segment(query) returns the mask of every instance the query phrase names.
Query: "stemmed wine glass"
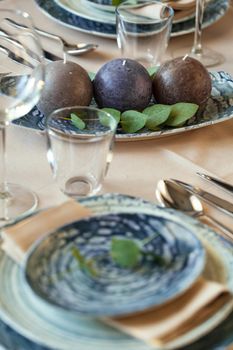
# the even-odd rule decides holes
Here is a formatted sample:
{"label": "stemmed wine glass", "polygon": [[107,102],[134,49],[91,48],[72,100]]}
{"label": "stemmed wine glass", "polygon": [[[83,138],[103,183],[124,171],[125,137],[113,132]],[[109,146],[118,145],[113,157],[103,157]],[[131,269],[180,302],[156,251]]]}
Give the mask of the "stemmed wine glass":
{"label": "stemmed wine glass", "polygon": [[[29,112],[34,105],[38,102],[44,83],[44,75],[43,56],[38,37],[34,31],[32,22],[28,14],[18,10],[0,9],[0,224],[2,225],[11,220],[22,216],[35,209],[37,202],[37,198],[35,194],[22,186],[6,182],[6,127],[11,121],[24,115]],[[20,23],[20,26],[15,25]]]}
{"label": "stemmed wine glass", "polygon": [[205,0],[196,0],[196,13],[195,26],[194,43],[190,54],[188,55],[200,61],[204,66],[208,67],[213,66],[219,64],[223,61],[223,57],[221,54],[204,47],[203,49],[201,41],[202,33],[202,27],[204,11],[205,4]]}

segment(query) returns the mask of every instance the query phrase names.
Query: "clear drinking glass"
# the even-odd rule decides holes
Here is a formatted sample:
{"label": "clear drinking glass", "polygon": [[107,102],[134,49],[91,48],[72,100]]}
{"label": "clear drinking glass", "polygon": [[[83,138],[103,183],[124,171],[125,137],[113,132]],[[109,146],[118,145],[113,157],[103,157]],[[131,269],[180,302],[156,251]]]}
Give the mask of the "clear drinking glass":
{"label": "clear drinking glass", "polygon": [[95,194],[100,191],[103,180],[112,158],[112,153],[113,139],[117,125],[116,120],[109,114],[96,108],[88,107],[72,106],[74,107],[66,107],[55,111],[46,119],[46,126],[48,138],[48,149],[47,156],[55,178],[60,188],[65,194],[74,198],[79,198]]}
{"label": "clear drinking glass", "polygon": [[31,110],[31,109],[39,100],[41,90],[44,84],[44,76],[43,57],[38,38],[34,30],[30,17],[27,13],[16,10],[0,9],[0,163],[0,223],[3,224],[7,221],[23,215],[33,210],[37,204],[37,198],[35,194],[29,190],[19,185],[6,182],[6,141],[6,127],[12,120],[22,116]]}
{"label": "clear drinking glass", "polygon": [[172,8],[158,1],[138,0],[127,0],[120,4],[116,9],[116,17],[117,39],[118,47],[120,48],[122,57],[135,59],[146,67],[155,66],[161,63],[161,60],[166,50],[170,36],[171,29],[174,12]]}
{"label": "clear drinking glass", "polygon": [[205,0],[196,0],[196,11],[195,26],[194,43],[192,49],[190,54],[189,52],[189,56],[195,58],[201,62],[204,66],[209,67],[214,66],[223,62],[223,57],[221,54],[210,49],[202,46],[202,27],[204,11],[205,4]]}

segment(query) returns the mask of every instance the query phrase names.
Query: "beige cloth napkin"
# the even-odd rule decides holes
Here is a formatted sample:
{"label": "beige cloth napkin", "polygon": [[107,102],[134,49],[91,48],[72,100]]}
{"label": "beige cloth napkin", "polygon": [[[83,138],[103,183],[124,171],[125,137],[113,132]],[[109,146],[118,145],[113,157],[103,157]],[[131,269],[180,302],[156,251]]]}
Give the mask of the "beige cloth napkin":
{"label": "beige cloth napkin", "polygon": [[196,0],[165,0],[163,2],[170,6],[175,10],[184,10],[192,8],[195,8],[196,4]]}
{"label": "beige cloth napkin", "polygon": [[[168,303],[159,307],[151,309],[145,312],[135,314],[126,317],[102,319],[104,322],[109,324],[126,333],[136,337],[154,346],[165,344],[185,333],[204,321],[218,310],[223,304],[232,299],[227,287],[216,282],[208,281],[201,277],[190,289],[180,296]],[[2,233],[3,242],[2,247],[16,262],[20,263],[23,261],[26,252],[35,240],[53,231],[59,227],[80,218],[86,217],[92,215],[91,210],[72,200],[70,200],[58,206],[42,211],[11,226],[4,229]]]}
{"label": "beige cloth napkin", "polygon": [[231,302],[233,307],[233,301],[231,295],[225,286],[212,281],[208,281],[203,278],[199,278],[197,282],[188,290],[185,293],[171,301],[159,307],[151,309],[142,313],[124,317],[116,318],[107,318],[102,320],[106,323],[113,326],[122,331],[148,343],[153,346],[163,346],[179,337],[199,325],[213,315],[227,302]]}
{"label": "beige cloth napkin", "polygon": [[40,238],[60,227],[71,222],[91,215],[90,209],[81,205],[77,202],[73,200],[69,200],[61,205],[44,210],[35,215],[29,217],[7,228],[2,230],[2,240],[3,238],[2,248],[10,257],[18,263],[22,263],[26,252],[35,241]]}

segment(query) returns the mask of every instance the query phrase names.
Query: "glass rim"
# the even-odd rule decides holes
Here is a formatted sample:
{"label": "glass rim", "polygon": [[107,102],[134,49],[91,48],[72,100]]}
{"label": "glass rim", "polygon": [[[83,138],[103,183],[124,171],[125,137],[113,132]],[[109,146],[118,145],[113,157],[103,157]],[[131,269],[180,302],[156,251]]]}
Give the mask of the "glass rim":
{"label": "glass rim", "polygon": [[[164,8],[168,9],[169,11],[169,13],[167,17],[165,18],[161,18],[160,21],[162,22],[164,21],[165,22],[173,18],[174,16],[174,11],[172,7],[160,1],[154,0],[136,0],[136,3],[131,0],[126,0],[121,3],[116,7],[115,12],[116,14],[119,18],[127,20],[129,22],[131,21],[125,16],[121,14],[120,10],[126,8],[124,9],[128,8],[126,6],[127,4],[129,9],[131,7],[135,8],[134,7],[136,8],[143,4],[149,4],[147,5],[153,4],[157,4]],[[148,19],[144,22],[147,24],[152,24],[156,21],[152,19]]]}
{"label": "glass rim", "polygon": [[[80,111],[81,112],[90,111],[96,113],[96,118],[94,115],[90,118],[84,116],[84,118],[79,118],[81,119],[85,122],[86,121],[99,121],[99,118],[98,113],[100,113],[105,116],[110,120],[110,124],[108,125],[110,134],[111,133],[115,133],[118,124],[115,118],[108,112],[95,107],[89,106],[82,106],[77,105],[65,107],[58,108],[56,109],[47,116],[45,120],[45,127],[48,133],[52,128],[49,124],[50,121],[51,123],[52,118],[57,116],[59,119],[59,114],[65,111],[70,111],[70,114],[73,113]],[[61,133],[65,133],[61,130],[60,131]],[[75,137],[75,134],[71,135]],[[78,134],[81,135],[81,134],[82,133]]]}

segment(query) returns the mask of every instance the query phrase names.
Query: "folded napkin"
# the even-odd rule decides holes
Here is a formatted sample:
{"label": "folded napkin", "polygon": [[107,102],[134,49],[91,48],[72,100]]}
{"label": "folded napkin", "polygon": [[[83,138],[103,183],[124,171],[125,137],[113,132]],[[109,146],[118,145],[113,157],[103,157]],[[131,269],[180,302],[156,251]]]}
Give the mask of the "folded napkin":
{"label": "folded napkin", "polygon": [[84,217],[92,215],[90,209],[81,205],[77,202],[73,200],[70,200],[58,206],[44,210],[2,230],[2,249],[14,260],[18,263],[22,263],[26,252],[35,241],[40,238],[62,226]]}
{"label": "folded napkin", "polygon": [[[231,300],[233,308],[233,300],[226,286],[219,283],[207,280],[201,277],[190,289],[178,297],[160,307],[152,308],[147,311],[123,317],[113,318],[104,318],[102,321],[111,325],[124,332],[142,340],[153,346],[163,345],[175,339],[199,325],[220,309],[222,305]],[[2,234],[3,242],[2,247],[16,262],[21,263],[28,249],[34,241],[62,226],[80,218],[86,217],[92,215],[91,210],[72,200],[69,200],[63,204],[40,212],[36,214],[2,230]]]}
{"label": "folded napkin", "polygon": [[208,281],[203,278],[199,278],[197,282],[193,286],[180,296],[169,302],[159,307],[153,308],[145,312],[123,317],[113,318],[107,318],[103,319],[104,322],[122,331],[148,343],[152,346],[159,346],[161,347],[176,339],[182,335],[193,329],[212,316],[227,302],[231,302],[233,308],[233,299],[226,286],[220,284],[212,281]]}
{"label": "folded napkin", "polygon": [[170,6],[175,10],[184,10],[197,7],[196,6],[196,0],[166,0],[162,2],[164,2]]}

